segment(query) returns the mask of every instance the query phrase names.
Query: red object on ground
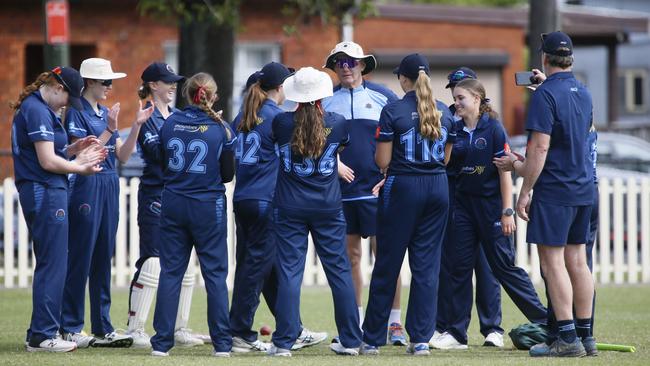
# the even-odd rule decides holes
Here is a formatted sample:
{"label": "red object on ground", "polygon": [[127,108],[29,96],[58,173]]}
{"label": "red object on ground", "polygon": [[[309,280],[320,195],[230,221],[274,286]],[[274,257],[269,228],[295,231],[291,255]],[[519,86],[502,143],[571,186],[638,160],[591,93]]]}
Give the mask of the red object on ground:
{"label": "red object on ground", "polygon": [[268,325],[263,325],[260,329],[259,333],[263,336],[266,336],[271,335],[272,330],[271,329]]}

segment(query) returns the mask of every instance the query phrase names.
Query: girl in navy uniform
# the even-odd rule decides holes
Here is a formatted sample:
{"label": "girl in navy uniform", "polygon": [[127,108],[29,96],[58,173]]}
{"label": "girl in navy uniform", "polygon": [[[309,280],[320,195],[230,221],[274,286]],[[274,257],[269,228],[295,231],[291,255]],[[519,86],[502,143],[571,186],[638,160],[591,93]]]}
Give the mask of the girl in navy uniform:
{"label": "girl in navy uniform", "polygon": [[401,100],[387,104],[382,111],[376,135],[377,142],[376,161],[379,168],[386,172],[387,176],[379,197],[376,260],[370,285],[370,291],[363,329],[364,344],[360,352],[367,354],[378,354],[378,347],[386,343],[385,325],[388,319],[395,290],[394,284],[399,274],[407,248],[412,273],[411,288],[405,326],[410,338],[407,353],[417,355],[429,355],[428,343],[433,333],[436,320],[437,297],[441,250],[447,221],[449,199],[445,166],[449,158],[454,138],[451,115],[443,103],[433,98],[430,85],[428,60],[418,54],[412,54],[405,57],[394,71],[405,94]]}
{"label": "girl in navy uniform", "polygon": [[[163,188],[159,132],[165,120],[177,110],[170,106],[176,95],[177,83],[185,78],[176,74],[170,66],[164,63],[154,62],[143,71],[141,78],[143,83],[138,92],[141,100],[152,99],[146,106],[154,105],[154,112],[141,128],[138,137],[138,145],[145,163],[138,191],[138,220],[140,243],[140,257],[136,263],[137,270],[130,287],[128,329],[126,333],[134,338],[134,347],[148,348],[151,346],[149,337],[144,328],[158,284],[160,269],[159,255],[161,196]],[[187,329],[194,285],[196,276],[192,265],[183,278],[174,338],[177,345],[189,346],[202,345],[203,341]]]}
{"label": "girl in navy uniform", "polygon": [[446,348],[467,349],[467,331],[471,309],[471,302],[466,301],[472,294],[472,272],[478,253],[478,246],[481,245],[494,275],[520,310],[532,322],[545,325],[547,312],[540,302],[526,271],[514,265],[515,255],[511,236],[515,229],[515,225],[512,206],[512,179],[509,173],[500,171],[492,162],[493,158],[502,156],[509,150],[506,133],[486,97],[484,88],[478,80],[468,79],[460,82],[454,87],[454,97],[457,114],[462,117],[464,126],[458,133],[457,144],[465,146],[466,154],[463,165],[457,178],[454,226],[455,241],[450,264],[452,278],[450,294],[452,294],[450,318],[446,339],[440,341]]}
{"label": "girl in navy uniform", "polygon": [[280,167],[274,195],[274,224],[277,246],[276,255],[279,285],[276,307],[276,330],[273,335],[269,354],[280,356],[291,356],[290,350],[301,332],[299,315],[300,293],[308,243],[307,238],[310,232],[332,290],[335,309],[335,319],[341,343],[333,343],[330,348],[338,354],[357,355],[361,339],[361,331],[358,326],[359,319],[354,294],[350,263],[346,253],[345,234],[346,229],[341,200],[341,193],[337,172],[337,155],[340,148],[349,142],[349,132],[346,120],[338,114],[323,111],[320,99],[332,95],[332,82],[327,74],[309,67],[300,69],[296,74],[286,79],[283,86],[287,99],[300,103],[296,112],[278,114],[272,122],[272,132],[280,153]]}
{"label": "girl in navy uniform", "polygon": [[182,281],[187,269],[192,249],[195,248],[199,260],[208,298],[208,324],[214,351],[213,355],[219,357],[229,357],[232,343],[228,314],[228,291],[226,281],[228,270],[228,259],[226,238],[227,230],[227,215],[224,183],[231,181],[234,175],[234,146],[236,138],[221,116],[212,110],[212,105],[217,99],[217,85],[211,75],[199,72],[185,82],[183,93],[189,105],[184,109],[171,115],[164,123],[159,134],[162,151],[163,179],[161,225],[159,254],[161,268],[158,293],[165,295],[157,297],[154,319],[155,336],[151,338],[152,356],[167,356],[174,343],[174,334]]}
{"label": "girl in navy uniform", "polygon": [[[463,349],[467,345],[459,345],[455,342],[445,342],[450,336],[444,333],[448,327],[450,309],[455,305],[449,303],[453,296],[449,293],[451,276],[449,267],[451,263],[448,259],[453,255],[454,243],[453,219],[456,178],[460,172],[467,150],[466,145],[458,144],[454,146],[454,152],[447,167],[447,171],[450,201],[450,206],[447,231],[441,258],[440,281],[436,330],[430,342],[431,347],[441,349],[457,346]],[[500,325],[502,320],[501,305],[501,288],[499,283],[493,275],[481,246],[479,246],[474,267],[476,282],[476,308],[480,325],[480,331],[485,337],[484,346],[503,347],[503,330]],[[453,97],[453,91],[457,83],[466,79],[476,79],[477,75],[471,68],[461,67],[448,75],[448,83],[445,88],[449,88]],[[448,107],[454,118],[454,128],[462,130],[464,126],[462,117],[456,115],[456,108],[454,104]],[[463,300],[472,303],[472,297]]]}
{"label": "girl in navy uniform", "polygon": [[[96,166],[107,156],[104,148],[97,149],[99,142],[94,136],[79,140],[71,145],[67,145],[68,139],[59,116],[62,108],[69,102],[78,105],[83,87],[82,79],[77,70],[67,67],[58,67],[50,72],[41,73],[35,82],[26,87],[11,107],[16,111],[12,123],[12,154],[19,199],[33,244],[36,263],[33,278],[33,305],[30,326],[27,332],[26,347],[27,351],[69,352],[78,348],[74,341],[57,338],[68,257],[68,182],[66,174],[70,173],[88,175],[100,172],[102,167]],[[76,160],[68,161],[68,157],[78,154]],[[88,146],[94,142],[94,147]]]}
{"label": "girl in navy uniform", "polygon": [[[91,176],[73,176],[71,180],[70,209],[70,238],[68,267],[61,318],[61,327],[65,337],[76,342],[79,347],[87,347],[91,341],[94,347],[129,347],[133,342],[132,338],[115,332],[110,319],[111,293],[111,262],[115,247],[115,242],[119,213],[118,201],[119,197],[119,182],[116,167],[116,158],[125,163],[134,149],[140,126],[149,118],[153,111],[153,107],[143,110],[139,108],[129,136],[123,144],[117,133],[117,120],[119,112],[119,103],[115,104],[110,111],[98,102],[107,98],[113,79],[124,78],[125,74],[112,72],[110,61],[99,58],[93,58],[82,61],[80,72],[85,84],[82,101],[82,108],[69,110],[66,116],[66,122],[68,133],[72,141],[91,135],[98,136],[110,154],[102,165],[102,173]],[[85,290],[87,282],[89,287],[92,333],[96,339],[83,335],[85,307]]]}
{"label": "girl in navy uniform", "polygon": [[[284,111],[279,107],[285,99],[282,83],[291,73],[283,64],[273,62],[264,66],[261,71],[255,74],[257,79],[248,89],[242,111],[234,120],[232,126],[238,135],[236,154],[237,160],[237,176],[233,201],[235,217],[237,227],[236,268],[230,315],[231,330],[233,337],[233,352],[268,351],[269,344],[257,340],[257,332],[252,330],[254,316],[259,303],[259,298],[266,279],[273,275],[272,271],[275,260],[275,246],[272,229],[272,203],[279,164],[272,137],[271,126],[274,117]],[[268,305],[275,314],[275,302]]]}

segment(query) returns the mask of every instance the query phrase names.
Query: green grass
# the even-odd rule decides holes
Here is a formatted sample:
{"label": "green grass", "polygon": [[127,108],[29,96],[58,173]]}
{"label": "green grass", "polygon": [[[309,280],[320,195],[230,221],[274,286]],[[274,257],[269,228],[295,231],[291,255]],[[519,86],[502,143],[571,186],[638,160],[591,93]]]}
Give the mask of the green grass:
{"label": "green grass", "polygon": [[[455,365],[515,365],[530,364],[541,365],[572,364],[577,363],[593,365],[646,365],[650,363],[650,313],[648,309],[650,294],[650,287],[646,286],[598,287],[596,335],[599,342],[635,345],[637,353],[601,352],[597,358],[577,360],[539,359],[531,360],[526,352],[513,350],[511,342],[506,335],[506,349],[499,349],[480,347],[483,339],[478,330],[477,322],[473,321],[469,331],[470,351],[433,351],[432,356],[425,358],[416,358],[405,355],[403,347],[388,346],[381,348],[381,355],[377,357],[362,356],[354,358],[336,356],[323,344],[294,353],[294,357],[290,359],[273,359],[260,354],[238,354],[229,359],[215,359],[211,357],[211,346],[207,345],[190,349],[174,348],[167,359],[152,358],[147,350],[127,349],[86,349],[67,354],[30,354],[24,351],[23,339],[31,314],[31,292],[24,290],[0,290],[0,365],[7,365],[159,365],[204,365],[213,364],[244,365],[262,364],[277,365],[372,365],[422,365],[426,364]],[[329,331],[330,335],[336,334],[333,318],[333,309],[329,288],[305,288],[302,294],[302,317],[306,326],[312,329]],[[196,288],[190,325],[196,331],[207,333],[207,322],[205,289]],[[113,290],[112,320],[116,327],[124,327],[127,308],[127,292],[123,289]],[[527,322],[504,293],[503,298],[503,328],[507,331],[515,325]],[[257,329],[264,324],[274,325],[274,321],[263,303],[254,322]],[[408,292],[405,288],[402,302],[405,306]],[[146,328],[151,332],[151,319]],[[90,324],[87,316],[86,325]]]}

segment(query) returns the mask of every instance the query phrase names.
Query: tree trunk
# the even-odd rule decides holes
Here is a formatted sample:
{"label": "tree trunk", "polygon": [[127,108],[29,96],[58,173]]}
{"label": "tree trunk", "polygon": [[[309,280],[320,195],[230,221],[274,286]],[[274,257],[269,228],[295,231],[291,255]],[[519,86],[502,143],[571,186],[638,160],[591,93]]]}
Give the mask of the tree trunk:
{"label": "tree trunk", "polygon": [[530,52],[529,55],[529,62],[530,68],[542,69],[541,60],[541,51],[539,51],[541,44],[541,39],[540,35],[543,33],[549,33],[560,29],[560,25],[556,0],[529,0],[529,22],[528,43]]}
{"label": "tree trunk", "polygon": [[[219,99],[212,108],[216,110],[223,110],[223,115],[226,120],[231,120],[231,105],[233,85],[234,63],[234,31],[232,27],[227,25],[217,26],[208,20],[201,22],[195,21],[181,24],[179,31],[180,35],[179,50],[179,74],[189,77],[199,72],[205,72],[211,74],[217,83]],[[180,107],[187,104],[180,94],[177,99]]]}

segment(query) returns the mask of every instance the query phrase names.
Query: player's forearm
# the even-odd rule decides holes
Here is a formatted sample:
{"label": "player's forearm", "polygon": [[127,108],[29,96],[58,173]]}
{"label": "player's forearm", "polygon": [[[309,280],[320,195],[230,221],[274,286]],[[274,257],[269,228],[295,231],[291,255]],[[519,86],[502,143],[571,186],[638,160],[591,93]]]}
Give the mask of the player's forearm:
{"label": "player's forearm", "polygon": [[499,170],[500,190],[502,198],[502,209],[513,208],[512,189],[513,189],[512,184],[512,178],[510,172],[504,171]]}
{"label": "player's forearm", "polygon": [[133,152],[135,148],[137,141],[137,137],[139,133],[141,126],[136,123],[134,123],[128,136],[126,140],[122,143],[116,146],[116,155],[118,159],[121,163],[126,163],[130,156]]}
{"label": "player's forearm", "polygon": [[523,164],[517,164],[518,168],[517,171],[524,179],[522,186],[522,191],[529,192],[535,184],[543,168],[549,147],[539,144],[532,143],[529,147],[526,159]]}

